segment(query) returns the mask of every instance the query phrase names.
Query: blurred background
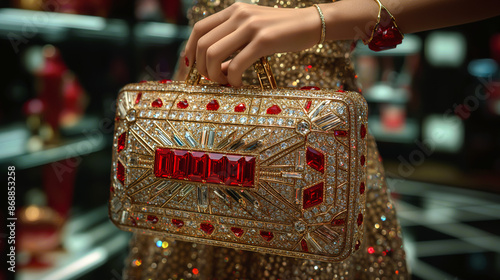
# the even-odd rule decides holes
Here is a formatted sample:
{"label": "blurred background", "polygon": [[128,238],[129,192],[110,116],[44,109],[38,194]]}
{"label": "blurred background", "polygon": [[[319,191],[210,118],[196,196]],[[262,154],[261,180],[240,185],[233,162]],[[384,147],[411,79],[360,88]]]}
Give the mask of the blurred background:
{"label": "blurred background", "polygon": [[[115,98],[120,88],[130,82],[168,79],[172,77],[183,41],[189,37],[186,14],[192,0],[0,0],[0,166],[3,172],[15,165],[17,225],[16,230],[17,267],[15,279],[120,279],[130,235],[115,228],[107,218]],[[397,49],[375,53],[359,43],[354,52],[359,82],[370,109],[369,130],[377,139],[394,197],[397,203],[413,279],[500,279],[500,17],[480,22],[407,36]],[[2,271],[0,279],[6,279],[14,274]],[[7,250],[6,237],[0,243],[3,252]],[[5,222],[8,214],[2,210],[0,217]],[[197,277],[177,275],[171,279]],[[135,265],[141,265],[140,260],[133,260]]]}

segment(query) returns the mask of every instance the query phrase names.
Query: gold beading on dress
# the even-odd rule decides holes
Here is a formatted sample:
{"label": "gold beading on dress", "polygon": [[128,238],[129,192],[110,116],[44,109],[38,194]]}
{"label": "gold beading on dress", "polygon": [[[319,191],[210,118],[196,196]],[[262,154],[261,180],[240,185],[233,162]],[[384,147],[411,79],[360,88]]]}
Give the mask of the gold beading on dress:
{"label": "gold beading on dress", "polygon": [[[367,186],[365,226],[365,238],[360,250],[344,261],[337,263],[326,263],[210,246],[178,241],[141,234],[135,234],[130,242],[130,253],[126,260],[126,265],[123,279],[135,280],[216,279],[274,279],[297,280],[312,279],[316,280],[337,279],[409,279],[402,241],[401,231],[385,180],[384,172],[374,138],[369,135],[367,163]],[[298,53],[286,53],[276,54],[272,57],[271,64],[279,87],[289,87],[315,86],[327,88],[357,89],[355,81],[350,52],[352,42],[348,41],[333,42],[329,41]],[[231,5],[235,1],[213,0],[196,0],[189,14],[191,24],[202,19]],[[300,1],[296,0],[282,1],[261,0],[252,2],[256,4],[277,7],[306,7],[314,4],[328,1]],[[253,71],[249,70],[244,75],[245,83],[258,84]]]}

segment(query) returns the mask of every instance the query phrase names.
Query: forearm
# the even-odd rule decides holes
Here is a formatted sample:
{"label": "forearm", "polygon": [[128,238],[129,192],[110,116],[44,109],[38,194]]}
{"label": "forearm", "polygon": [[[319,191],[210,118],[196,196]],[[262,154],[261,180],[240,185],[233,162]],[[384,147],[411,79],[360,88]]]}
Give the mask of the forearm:
{"label": "forearm", "polygon": [[[393,15],[396,19],[397,25],[403,33],[411,33],[466,23],[476,21],[495,16],[500,14],[500,0],[478,0],[473,2],[462,0],[380,0],[384,5]],[[361,39],[365,36],[369,35],[377,20],[378,8],[378,4],[373,0],[344,0],[333,3],[320,5],[323,11],[326,22],[326,40],[340,40]]]}

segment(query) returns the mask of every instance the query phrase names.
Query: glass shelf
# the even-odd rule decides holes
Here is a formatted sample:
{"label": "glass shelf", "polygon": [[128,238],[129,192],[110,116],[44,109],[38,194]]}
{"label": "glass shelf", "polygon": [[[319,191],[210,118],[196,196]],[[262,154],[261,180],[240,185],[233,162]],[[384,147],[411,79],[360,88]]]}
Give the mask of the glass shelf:
{"label": "glass shelf", "polygon": [[0,145],[2,145],[2,149],[0,152],[0,166],[7,165],[13,165],[18,169],[26,169],[66,159],[87,155],[104,149],[109,146],[107,139],[112,135],[107,136],[103,133],[96,135],[82,135],[82,131],[91,131],[99,126],[97,118],[87,117],[82,120],[78,129],[72,129],[68,131],[77,130],[81,133],[74,136],[63,139],[59,144],[45,147],[37,151],[29,151],[27,145],[30,134],[24,123],[17,123],[0,130]]}
{"label": "glass shelf", "polygon": [[64,250],[58,250],[47,254],[46,258],[53,263],[52,267],[43,270],[29,269],[20,269],[17,279],[22,280],[53,280],[76,279],[87,274],[108,262],[119,253],[125,250],[130,239],[130,233],[121,231],[117,228],[108,220],[107,210],[107,206],[104,205],[86,213],[80,213],[69,219],[64,229],[62,237],[62,243]]}
{"label": "glass shelf", "polygon": [[167,44],[176,40],[185,40],[189,37],[190,31],[189,27],[167,23],[145,22],[136,24],[132,31],[125,20],[117,19],[109,19],[100,17],[28,10],[5,8],[0,10],[0,38],[22,43],[25,41],[35,37],[40,38],[48,43],[54,43],[69,40],[86,40],[94,42],[102,42],[122,44],[126,44],[132,35],[137,42],[144,44]]}

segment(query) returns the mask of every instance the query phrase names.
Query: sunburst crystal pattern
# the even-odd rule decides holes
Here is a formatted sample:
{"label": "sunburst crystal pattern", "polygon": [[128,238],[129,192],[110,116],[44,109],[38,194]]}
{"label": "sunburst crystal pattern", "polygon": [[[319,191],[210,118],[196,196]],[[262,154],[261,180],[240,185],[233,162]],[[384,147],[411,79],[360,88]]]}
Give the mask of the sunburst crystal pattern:
{"label": "sunburst crystal pattern", "polygon": [[364,214],[364,186],[366,171],[359,161],[366,153],[366,142],[362,134],[366,134],[366,105],[360,94],[318,90],[311,91],[303,90],[277,89],[271,92],[250,88],[237,89],[212,86],[188,86],[175,82],[164,84],[151,82],[126,86],[119,95],[113,159],[113,174],[110,213],[112,220],[121,228],[162,234],[183,240],[284,255],[329,261],[345,259],[362,239],[362,218]]}

